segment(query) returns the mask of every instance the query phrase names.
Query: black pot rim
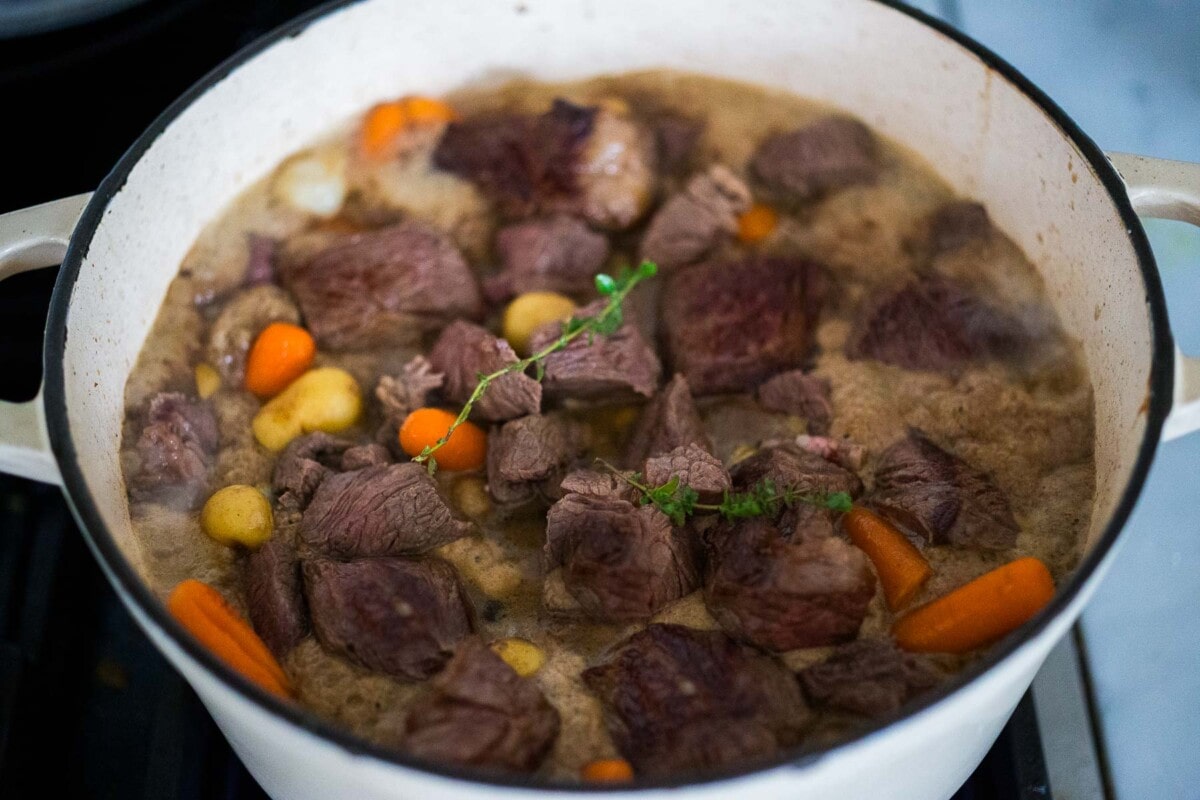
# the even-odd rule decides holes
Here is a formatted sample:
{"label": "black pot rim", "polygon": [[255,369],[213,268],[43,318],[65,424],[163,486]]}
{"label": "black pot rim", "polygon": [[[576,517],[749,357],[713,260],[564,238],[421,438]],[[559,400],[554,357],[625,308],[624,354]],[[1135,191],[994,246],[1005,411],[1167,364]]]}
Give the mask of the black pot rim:
{"label": "black pot rim", "polygon": [[102,519],[88,489],[72,438],[65,397],[65,354],[68,308],[81,265],[108,203],[119,192],[132,168],[168,125],[202,94],[252,57],[282,39],[297,36],[317,19],[362,0],[332,0],[263,36],[215,68],[167,108],[133,144],[98,188],[78,222],[61,268],[49,311],[44,352],[45,380],[44,399],[50,442],[63,479],[63,489],[88,542],[116,588],[184,653],[248,702],[352,754],[372,757],[389,764],[478,785],[557,791],[622,791],[693,786],[744,777],[784,767],[802,768],[877,737],[895,724],[942,702],[986,673],[1043,630],[1072,603],[1113,546],[1132,511],[1147,476],[1172,401],[1174,348],[1160,276],[1144,230],[1130,203],[1121,178],[1100,149],[1057,104],[1016,69],[987,48],[939,20],[894,0],[871,0],[917,20],[968,50],[1042,109],[1082,153],[1103,184],[1124,223],[1142,272],[1153,335],[1145,433],[1130,478],[1099,540],[1039,615],[997,645],[983,658],[932,693],[913,702],[859,734],[819,751],[793,750],[769,760],[698,774],[659,779],[640,779],[631,784],[610,787],[570,783],[524,776],[508,776],[417,759],[367,742],[291,702],[282,701],[241,677],[185,632],[127,562]]}

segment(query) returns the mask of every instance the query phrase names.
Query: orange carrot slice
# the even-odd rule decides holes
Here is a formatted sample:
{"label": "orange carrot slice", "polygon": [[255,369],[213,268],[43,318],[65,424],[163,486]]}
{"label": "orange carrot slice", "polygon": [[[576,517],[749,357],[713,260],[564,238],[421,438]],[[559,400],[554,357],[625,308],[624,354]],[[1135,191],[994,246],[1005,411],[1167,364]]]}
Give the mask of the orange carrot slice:
{"label": "orange carrot slice", "polygon": [[778,215],[774,209],[764,204],[755,203],[738,218],[738,239],[747,244],[755,244],[767,238],[776,228],[778,221]]}
{"label": "orange carrot slice", "polygon": [[896,611],[906,606],[919,591],[932,574],[932,569],[925,558],[903,533],[885,519],[863,508],[855,507],[843,516],[843,524],[850,540],[870,557],[880,579],[889,608]]}
{"label": "orange carrot slice", "polygon": [[248,354],[244,382],[245,388],[264,400],[278,394],[310,367],[315,357],[316,347],[313,337],[302,327],[287,323],[277,322],[269,325],[257,336]]}
{"label": "orange carrot slice", "polygon": [[603,782],[610,783],[631,781],[634,776],[633,768],[628,761],[618,758],[596,760],[588,763],[581,769],[581,777],[587,782]]}

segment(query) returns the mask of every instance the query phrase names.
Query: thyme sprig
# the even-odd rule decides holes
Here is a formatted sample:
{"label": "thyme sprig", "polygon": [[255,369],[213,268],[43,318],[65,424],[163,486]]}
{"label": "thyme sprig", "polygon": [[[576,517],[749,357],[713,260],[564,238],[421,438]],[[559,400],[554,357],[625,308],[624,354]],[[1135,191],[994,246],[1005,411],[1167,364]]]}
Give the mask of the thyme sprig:
{"label": "thyme sprig", "polygon": [[784,510],[801,503],[841,512],[850,511],[853,500],[847,492],[801,492],[792,488],[779,488],[771,479],[764,479],[743,492],[726,491],[720,504],[700,503],[698,493],[675,476],[660,486],[648,486],[640,473],[624,473],[605,461],[600,460],[601,464],[640,493],[641,505],[653,505],[670,518],[678,527],[698,511],[710,511],[719,513],[728,520],[765,516],[774,517]]}
{"label": "thyme sprig", "polygon": [[523,373],[534,366],[536,380],[541,381],[545,373],[544,358],[564,348],[574,340],[586,334],[590,344],[596,335],[606,336],[616,332],[624,322],[623,302],[632,290],[642,281],[652,277],[657,273],[657,265],[651,261],[644,261],[635,269],[625,268],[615,277],[602,273],[595,276],[595,286],[600,295],[607,298],[605,306],[593,316],[572,316],[563,325],[560,335],[552,342],[533,354],[488,374],[480,374],[476,386],[445,434],[432,445],[428,445],[412,460],[418,463],[425,463],[431,475],[437,471],[437,461],[432,455],[448,442],[456,429],[467,420],[474,406],[494,382],[508,374]]}

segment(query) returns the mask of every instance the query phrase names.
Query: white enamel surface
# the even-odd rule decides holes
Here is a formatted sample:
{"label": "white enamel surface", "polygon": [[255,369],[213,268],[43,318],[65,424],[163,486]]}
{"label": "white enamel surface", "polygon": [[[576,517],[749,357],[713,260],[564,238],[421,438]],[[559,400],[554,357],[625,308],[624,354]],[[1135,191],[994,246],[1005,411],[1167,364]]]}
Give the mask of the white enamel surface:
{"label": "white enamel surface", "polygon": [[[1068,331],[1083,341],[1096,394],[1097,501],[1091,530],[1094,539],[1116,504],[1142,440],[1151,330],[1138,266],[1120,217],[1079,154],[1035,106],[967,51],[897,11],[862,0],[772,0],[750,4],[721,0],[700,6],[681,0],[564,0],[509,3],[462,0],[373,0],[337,12],[255,57],[194,102],[148,150],[107,208],[73,291],[64,368],[71,431],[94,500],[109,529],[135,566],[140,562],[130,532],[117,459],[125,380],[172,276],[197,233],[230,199],[289,154],[371,103],[408,92],[439,93],[467,83],[519,75],[558,80],[605,72],[667,66],[784,87],[840,106],[923,155],[959,191],[986,201],[992,215],[1042,269],[1052,299]],[[949,797],[986,750],[1053,643],[1074,619],[1099,578],[1099,570],[1066,614],[987,676],[914,718],[804,768],[774,769],[728,785],[697,788],[695,794],[726,794],[732,788],[767,796],[938,798]],[[203,671],[138,612],[138,618],[197,689],[253,773],[276,798],[497,797],[514,791],[456,783],[344,752],[269,715]]]}

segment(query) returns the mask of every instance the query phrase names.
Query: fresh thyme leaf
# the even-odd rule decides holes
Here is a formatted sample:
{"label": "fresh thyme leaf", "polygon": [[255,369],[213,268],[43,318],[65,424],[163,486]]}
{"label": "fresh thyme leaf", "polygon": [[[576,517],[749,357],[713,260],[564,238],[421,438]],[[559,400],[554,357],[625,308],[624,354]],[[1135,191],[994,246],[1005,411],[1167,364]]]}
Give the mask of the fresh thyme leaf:
{"label": "fresh thyme leaf", "polygon": [[426,468],[427,472],[431,477],[435,475],[438,468],[438,464],[436,459],[430,455],[426,455]]}
{"label": "fresh thyme leaf", "polygon": [[597,290],[601,295],[610,296],[614,294],[618,288],[617,283],[612,276],[602,273],[595,275],[595,285]]}
{"label": "fresh thyme leaf", "polygon": [[539,383],[543,381],[545,374],[545,368],[544,359],[539,359],[534,362],[535,368],[535,380]]}

